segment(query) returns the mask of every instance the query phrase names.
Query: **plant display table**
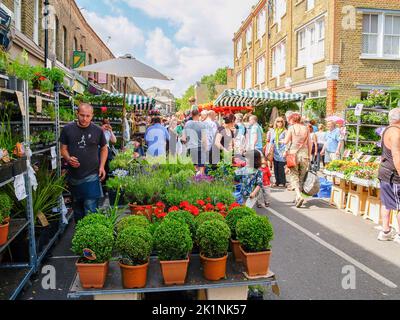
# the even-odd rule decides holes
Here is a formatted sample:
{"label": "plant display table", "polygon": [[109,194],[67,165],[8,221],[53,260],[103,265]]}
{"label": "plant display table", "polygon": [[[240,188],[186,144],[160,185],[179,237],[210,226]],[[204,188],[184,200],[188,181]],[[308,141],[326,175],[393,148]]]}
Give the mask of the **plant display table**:
{"label": "plant display table", "polygon": [[[151,257],[148,273],[147,287],[139,289],[125,289],[122,287],[121,274],[118,262],[111,262],[106,283],[103,289],[83,289],[80,282],[78,274],[76,275],[72,283],[69,291],[68,298],[92,297],[96,300],[139,300],[140,294],[147,293],[180,291],[195,290],[206,290],[208,300],[216,299],[225,300],[230,300],[247,299],[247,287],[253,285],[272,286],[274,292],[279,292],[279,287],[275,276],[271,271],[268,278],[247,279],[244,274],[245,269],[243,265],[234,262],[234,258],[230,253],[227,265],[226,278],[222,280],[213,282],[204,279],[199,255],[190,255],[190,262],[186,281],[184,285],[178,285],[168,286],[164,284],[159,262],[156,257]],[[238,294],[242,295],[239,298]]]}

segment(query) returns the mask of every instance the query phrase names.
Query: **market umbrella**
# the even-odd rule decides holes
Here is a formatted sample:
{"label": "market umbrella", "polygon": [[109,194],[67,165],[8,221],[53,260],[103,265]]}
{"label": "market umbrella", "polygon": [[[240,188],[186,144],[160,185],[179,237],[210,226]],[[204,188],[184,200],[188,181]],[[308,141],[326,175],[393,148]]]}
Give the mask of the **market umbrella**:
{"label": "market umbrella", "polygon": [[[76,69],[77,71],[88,72],[92,72],[103,73],[117,76],[118,77],[124,78],[123,111],[123,119],[126,119],[126,106],[127,84],[127,79],[131,77],[134,78],[143,78],[161,80],[174,80],[166,76],[161,73],[153,68],[139,61],[127,53],[125,56],[104,61],[83,67]],[[125,128],[123,125],[123,136],[124,134]]]}
{"label": "market umbrella", "polygon": [[327,117],[326,120],[327,121],[332,121],[336,123],[344,124],[345,122],[346,121],[342,118],[338,116],[329,116],[331,117]]}

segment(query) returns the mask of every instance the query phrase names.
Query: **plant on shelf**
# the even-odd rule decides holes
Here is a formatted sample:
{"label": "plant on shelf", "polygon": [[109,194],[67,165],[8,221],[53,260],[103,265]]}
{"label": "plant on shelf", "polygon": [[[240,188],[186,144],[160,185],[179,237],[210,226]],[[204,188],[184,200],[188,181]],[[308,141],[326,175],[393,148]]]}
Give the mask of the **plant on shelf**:
{"label": "plant on shelf", "polygon": [[153,239],[151,233],[145,228],[135,226],[131,226],[124,229],[118,234],[116,242],[116,249],[120,257],[120,266],[122,275],[122,279],[124,288],[141,288],[146,285],[147,277],[147,273],[149,262],[149,258],[153,248]]}
{"label": "plant on shelf", "polygon": [[[196,235],[200,226],[204,223],[208,221],[217,220],[224,222],[226,222],[225,221],[224,217],[220,214],[216,212],[203,212],[198,215],[195,220],[196,230]],[[198,235],[197,238],[198,240]]]}
{"label": "plant on shelf", "polygon": [[384,90],[379,90],[373,89],[375,90],[371,90],[368,95],[368,100],[371,101],[371,104],[376,107],[382,107],[387,106],[389,97]]}
{"label": "plant on shelf", "polygon": [[256,212],[256,211],[250,208],[246,207],[242,206],[244,207],[236,207],[229,211],[226,217],[226,222],[230,228],[231,230],[231,245],[232,251],[234,254],[237,262],[241,262],[242,260],[242,256],[239,247],[240,243],[237,238],[236,226],[238,221],[245,217],[258,214]]}
{"label": "plant on shelf", "polygon": [[51,131],[44,131],[39,134],[41,142],[45,144],[45,145],[54,144],[56,139],[55,133]]}
{"label": "plant on shelf", "polygon": [[[7,119],[6,121],[2,121],[0,124],[0,150],[4,150],[8,151],[7,152],[8,157],[11,157],[13,153],[16,143],[17,142],[15,137],[12,132],[11,127],[10,121]],[[3,151],[3,157],[5,156]]]}
{"label": "plant on shelf", "polygon": [[76,230],[78,230],[82,228],[86,228],[88,226],[96,224],[99,224],[104,226],[113,231],[114,227],[114,226],[111,220],[105,215],[101,213],[88,213],[84,218],[79,221],[78,222],[76,226]]}
{"label": "plant on shelf", "polygon": [[171,212],[167,215],[165,219],[166,221],[170,220],[174,220],[182,222],[186,224],[189,228],[191,235],[192,239],[195,239],[196,230],[196,226],[195,219],[192,213],[182,210],[178,210],[180,211],[175,211]]}
{"label": "plant on shelf", "polygon": [[236,227],[237,231],[237,235],[240,242],[240,247],[244,262],[249,276],[258,276],[265,275],[268,273],[271,250],[270,242],[273,240],[274,235],[273,228],[268,218],[264,216],[252,215],[243,218],[239,220]]}
{"label": "plant on shelf", "polygon": [[74,253],[80,257],[76,264],[80,280],[83,288],[103,288],[108,271],[109,260],[111,260],[114,242],[113,230],[101,224],[95,223],[96,224],[91,224],[76,230],[72,240],[72,249]]}
{"label": "plant on shelf", "polygon": [[155,248],[157,251],[160,262],[164,280],[166,285],[179,284],[184,284],[189,263],[189,258],[188,256],[193,247],[193,242],[190,230],[188,226],[185,222],[178,220],[170,219],[168,220],[164,220],[159,226],[155,232],[154,239]]}
{"label": "plant on shelf", "polygon": [[46,81],[47,80],[45,68],[41,66],[34,66],[36,67],[32,67],[31,72],[33,73],[32,80],[32,85],[34,90],[40,90],[42,82]]}
{"label": "plant on shelf", "polygon": [[45,74],[47,78],[51,81],[53,85],[60,84],[58,85],[63,84],[65,76],[66,76],[65,72],[58,68],[54,67],[50,69],[46,69]]}
{"label": "plant on shelf", "polygon": [[8,68],[10,58],[8,52],[7,52],[1,48],[0,49],[0,73],[4,73],[3,74],[7,71],[7,66]]}
{"label": "plant on shelf", "polygon": [[117,233],[121,233],[124,229],[134,226],[139,227],[141,227],[145,229],[149,229],[150,227],[150,223],[148,219],[146,217],[133,215],[134,216],[128,216],[121,219],[116,225]]}
{"label": "plant on shelf", "polygon": [[0,246],[1,246],[6,243],[8,239],[9,229],[10,216],[10,212],[13,206],[13,202],[12,200],[6,193],[2,192],[1,194],[0,192]]}
{"label": "plant on shelf", "polygon": [[200,225],[197,231],[197,235],[201,252],[200,254],[203,264],[204,277],[208,280],[214,281],[219,280],[225,277],[226,271],[227,254],[229,245],[229,240],[231,236],[231,232],[228,225],[224,221],[214,220],[207,221]]}

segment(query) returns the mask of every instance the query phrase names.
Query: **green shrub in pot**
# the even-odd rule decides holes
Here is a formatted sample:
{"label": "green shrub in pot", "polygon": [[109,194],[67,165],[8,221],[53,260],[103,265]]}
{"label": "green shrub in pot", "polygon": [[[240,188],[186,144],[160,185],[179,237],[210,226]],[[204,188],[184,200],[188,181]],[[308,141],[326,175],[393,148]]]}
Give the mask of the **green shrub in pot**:
{"label": "green shrub in pot", "polygon": [[228,251],[229,244],[229,240],[231,236],[231,232],[226,222],[214,219],[210,221],[206,221],[199,226],[197,230],[197,237],[201,251],[204,256],[208,258],[220,258],[226,256]]}
{"label": "green shrub in pot", "polygon": [[183,211],[175,211],[171,212],[166,216],[165,220],[175,220],[180,221],[186,224],[189,228],[191,233],[192,239],[194,239],[196,232],[196,228],[195,217],[190,212],[182,210]]}
{"label": "green shrub in pot", "polygon": [[133,215],[131,216],[127,216],[123,218],[118,222],[116,227],[117,229],[117,233],[121,232],[125,229],[133,226],[145,228],[145,229],[150,230],[150,223],[148,219],[144,216],[138,215]]}
{"label": "green shrub in pot", "polygon": [[13,205],[13,201],[9,195],[3,192],[1,193],[0,194],[0,215],[3,219],[0,219],[0,225],[2,222],[1,220],[3,220],[9,218],[11,209],[12,209]]}
{"label": "green shrub in pot", "polygon": [[218,220],[224,222],[225,222],[225,218],[220,214],[216,212],[202,212],[204,213],[200,213],[195,219],[196,233],[200,225],[202,225],[204,222],[214,220]]}
{"label": "green shrub in pot", "polygon": [[121,259],[121,263],[128,266],[136,266],[146,264],[148,261],[153,248],[153,239],[151,233],[146,229],[142,227],[131,226],[122,230],[118,235],[116,241],[116,249],[119,254]]}
{"label": "green shrub in pot", "polygon": [[154,237],[155,245],[160,261],[169,261],[186,260],[193,247],[193,242],[191,236],[190,230],[188,226],[185,222],[172,219],[164,220],[159,226],[155,232]]}
{"label": "green shrub in pot", "polygon": [[238,239],[243,249],[247,252],[259,252],[271,250],[270,243],[273,239],[274,235],[273,228],[268,218],[264,216],[251,215],[241,219],[237,222],[236,229]]}
{"label": "green shrub in pot", "polygon": [[[80,262],[90,264],[99,264],[104,263],[110,260],[112,256],[114,241],[113,230],[103,225],[98,223],[88,224],[77,229],[72,240],[72,249],[75,254],[81,256]],[[96,256],[96,259],[92,261],[83,258],[83,249],[89,249],[93,251]]]}
{"label": "green shrub in pot", "polygon": [[88,226],[95,224],[99,224],[104,226],[111,230],[113,230],[114,227],[112,222],[106,215],[99,213],[91,213],[87,215],[84,218],[78,222],[76,226],[76,230],[78,230],[82,228],[86,228]]}
{"label": "green shrub in pot", "polygon": [[237,234],[236,230],[237,222],[241,219],[247,216],[252,216],[257,214],[256,211],[250,208],[242,206],[243,207],[236,207],[229,211],[226,217],[226,222],[230,228],[232,233],[232,238],[233,240],[237,240]]}

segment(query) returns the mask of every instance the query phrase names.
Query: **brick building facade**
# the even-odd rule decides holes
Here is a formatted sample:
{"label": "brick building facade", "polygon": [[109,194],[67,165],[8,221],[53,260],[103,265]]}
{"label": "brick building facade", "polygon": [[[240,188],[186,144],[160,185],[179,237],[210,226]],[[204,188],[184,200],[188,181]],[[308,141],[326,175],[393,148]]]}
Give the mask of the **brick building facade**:
{"label": "brick building facade", "polygon": [[400,1],[396,0],[379,1],[371,0],[260,0],[234,36],[234,71],[237,88],[254,88],[303,93],[307,94],[310,98],[327,97],[327,114],[340,113],[345,107],[345,101],[351,98],[359,98],[373,88],[387,89],[400,84]]}
{"label": "brick building facade", "polygon": [[[114,57],[111,51],[86,21],[76,3],[75,0],[49,0],[50,5],[49,14],[49,58],[52,62],[52,65],[64,69],[67,73],[68,82],[72,85],[75,79],[80,77],[71,71],[72,65],[73,50],[86,52],[86,65],[110,59]],[[31,65],[44,64],[44,34],[43,11],[44,1],[40,0],[3,0],[1,6],[5,10],[13,17],[13,41],[10,51],[12,57],[17,57],[24,48],[28,52]],[[116,90],[122,93],[123,89],[123,79],[113,76],[107,75],[107,84],[98,84],[98,75],[85,73],[81,75],[97,86],[112,92]],[[144,94],[144,92],[139,86],[134,79],[128,79],[128,90],[132,93]]]}

